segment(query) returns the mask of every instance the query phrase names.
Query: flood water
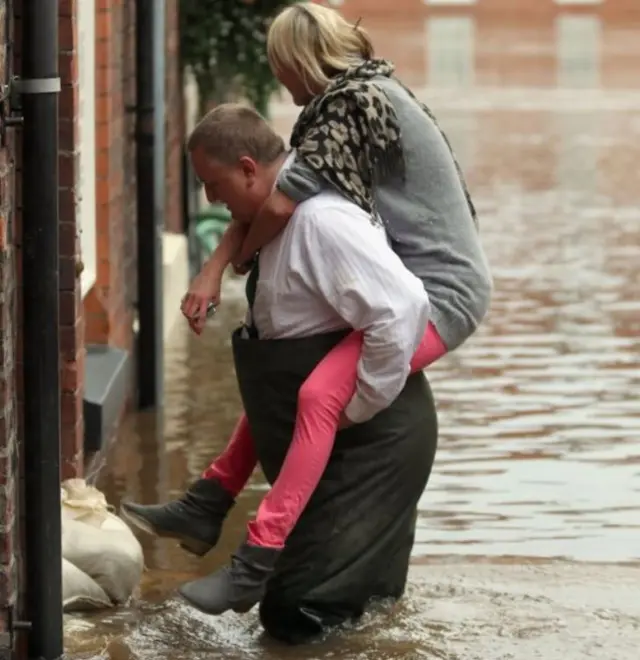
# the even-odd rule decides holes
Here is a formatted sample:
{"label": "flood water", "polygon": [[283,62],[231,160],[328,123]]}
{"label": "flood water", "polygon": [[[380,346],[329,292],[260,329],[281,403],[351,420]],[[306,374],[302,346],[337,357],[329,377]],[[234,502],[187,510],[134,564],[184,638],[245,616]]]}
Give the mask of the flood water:
{"label": "flood water", "polygon": [[[170,542],[142,538],[148,567],[140,601],[124,611],[68,621],[67,644],[70,657],[126,659],[274,658],[368,660],[439,658],[443,660],[635,659],[640,643],[640,271],[640,77],[640,25],[616,27],[583,13],[574,20],[524,28],[485,26],[465,16],[448,17],[436,25],[420,17],[402,24],[367,22],[382,53],[398,61],[399,72],[434,109],[458,153],[479,210],[482,236],[495,276],[495,297],[489,319],[469,343],[428,370],[441,417],[440,447],[431,481],[422,499],[411,581],[406,598],[393,609],[370,614],[351,630],[307,648],[283,649],[262,638],[256,614],[211,618],[193,611],[173,597],[178,583],[218,567],[237,544],[265,489],[259,473],[239,499],[218,548],[204,560],[192,559]],[[116,507],[123,496],[150,503],[176,497],[224,445],[240,409],[232,368],[229,334],[243,316],[242,280],[229,278],[220,311],[201,338],[191,338],[185,329],[168,348],[163,435],[151,414],[130,419],[109,456],[98,483]],[[284,98],[274,104],[274,122],[285,133],[296,115]]]}

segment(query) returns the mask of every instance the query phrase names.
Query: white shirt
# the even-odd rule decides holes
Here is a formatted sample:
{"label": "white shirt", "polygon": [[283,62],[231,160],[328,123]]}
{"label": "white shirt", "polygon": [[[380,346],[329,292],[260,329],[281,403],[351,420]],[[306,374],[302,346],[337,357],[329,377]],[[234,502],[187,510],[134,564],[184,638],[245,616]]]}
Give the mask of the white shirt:
{"label": "white shirt", "polygon": [[[430,309],[428,296],[420,280],[409,272],[389,246],[384,228],[373,225],[367,213],[337,193],[325,191],[300,204],[284,230],[260,252],[259,274],[253,311],[253,321],[260,337],[264,339],[298,338],[350,328],[363,331],[364,337],[362,353],[358,364],[356,392],[344,412],[354,424],[366,421],[391,404],[402,390],[409,374],[409,364],[426,330]],[[284,167],[293,159],[291,155]]]}

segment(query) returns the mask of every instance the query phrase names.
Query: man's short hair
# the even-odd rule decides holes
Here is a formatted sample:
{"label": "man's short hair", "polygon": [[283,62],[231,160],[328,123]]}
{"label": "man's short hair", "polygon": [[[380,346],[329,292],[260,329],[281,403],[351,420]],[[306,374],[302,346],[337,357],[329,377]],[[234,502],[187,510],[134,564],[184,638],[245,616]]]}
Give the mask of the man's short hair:
{"label": "man's short hair", "polygon": [[188,139],[187,148],[189,152],[201,147],[207,155],[225,164],[231,165],[236,164],[241,157],[248,156],[257,162],[268,164],[276,160],[285,150],[284,142],[257,111],[247,106],[233,103],[226,103],[218,106],[207,113],[199,122]]}

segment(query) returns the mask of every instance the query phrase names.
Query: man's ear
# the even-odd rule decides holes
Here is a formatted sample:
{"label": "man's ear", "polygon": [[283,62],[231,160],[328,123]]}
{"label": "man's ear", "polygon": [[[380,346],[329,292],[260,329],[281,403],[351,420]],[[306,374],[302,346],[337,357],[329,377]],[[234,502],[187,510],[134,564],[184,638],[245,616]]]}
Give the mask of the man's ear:
{"label": "man's ear", "polygon": [[257,171],[257,164],[251,157],[247,156],[242,156],[239,161],[240,167],[245,177],[251,180],[255,178]]}

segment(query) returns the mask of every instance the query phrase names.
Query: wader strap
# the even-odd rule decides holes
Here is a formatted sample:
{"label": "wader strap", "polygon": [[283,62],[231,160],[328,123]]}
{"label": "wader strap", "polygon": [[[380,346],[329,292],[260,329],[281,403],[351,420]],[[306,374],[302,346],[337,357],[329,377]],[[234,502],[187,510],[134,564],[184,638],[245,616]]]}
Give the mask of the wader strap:
{"label": "wader strap", "polygon": [[253,266],[247,277],[245,290],[249,309],[249,314],[250,324],[247,324],[247,330],[250,337],[254,339],[258,339],[258,333],[254,322],[253,307],[255,300],[259,275],[259,255],[257,255],[254,260]]}

